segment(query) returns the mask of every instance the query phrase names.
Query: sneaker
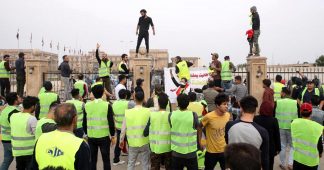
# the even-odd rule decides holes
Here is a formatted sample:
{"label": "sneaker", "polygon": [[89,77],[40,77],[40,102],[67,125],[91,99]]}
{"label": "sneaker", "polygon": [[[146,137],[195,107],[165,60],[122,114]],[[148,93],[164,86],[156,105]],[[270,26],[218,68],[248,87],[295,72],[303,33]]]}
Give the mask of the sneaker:
{"label": "sneaker", "polygon": [[136,162],[135,165],[135,166],[139,166],[141,163],[140,162]]}
{"label": "sneaker", "polygon": [[114,166],[121,165],[125,163],[125,161],[120,160],[119,162],[115,163],[113,163]]}

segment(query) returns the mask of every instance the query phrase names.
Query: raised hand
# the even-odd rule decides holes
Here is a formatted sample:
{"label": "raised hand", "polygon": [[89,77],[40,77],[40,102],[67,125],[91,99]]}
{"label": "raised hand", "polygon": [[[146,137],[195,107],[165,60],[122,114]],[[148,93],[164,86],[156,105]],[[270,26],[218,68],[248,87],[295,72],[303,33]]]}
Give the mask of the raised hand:
{"label": "raised hand", "polygon": [[98,43],[97,42],[96,48],[99,49],[100,48],[100,44]]}

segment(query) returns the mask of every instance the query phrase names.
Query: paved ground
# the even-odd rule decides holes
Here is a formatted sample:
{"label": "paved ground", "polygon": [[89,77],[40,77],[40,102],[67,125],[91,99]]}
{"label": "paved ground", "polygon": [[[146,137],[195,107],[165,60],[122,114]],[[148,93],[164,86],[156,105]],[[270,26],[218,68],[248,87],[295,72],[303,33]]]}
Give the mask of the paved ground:
{"label": "paved ground", "polygon": [[[114,166],[112,164],[112,170],[125,170],[127,169],[126,162],[124,165]],[[100,153],[99,152],[98,159],[97,168],[98,170],[102,170],[102,162]],[[279,159],[278,156],[275,159],[275,161],[274,170],[280,170],[280,168],[278,166]],[[3,158],[3,149],[2,144],[1,142],[0,149],[0,162],[2,162]],[[15,162],[14,160],[9,169],[12,170],[16,169],[15,168]],[[121,156],[121,159],[127,162],[127,156]],[[324,158],[322,158],[321,161],[321,167],[323,167],[324,167]],[[136,170],[141,170],[141,166],[140,165],[136,167]],[[111,151],[111,161],[113,157],[113,151]],[[214,168],[217,170],[220,170],[220,168],[218,167]]]}

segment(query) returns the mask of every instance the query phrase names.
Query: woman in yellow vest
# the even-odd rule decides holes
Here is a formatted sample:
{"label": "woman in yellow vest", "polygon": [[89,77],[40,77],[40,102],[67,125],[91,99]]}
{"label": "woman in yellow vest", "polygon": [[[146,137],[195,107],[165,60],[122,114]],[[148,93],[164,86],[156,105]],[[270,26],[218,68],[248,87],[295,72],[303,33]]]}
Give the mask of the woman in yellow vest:
{"label": "woman in yellow vest", "polygon": [[55,111],[54,115],[57,126],[57,130],[41,135],[36,144],[32,163],[33,161],[32,169],[65,169],[69,170],[76,169],[91,169],[90,164],[90,150],[88,144],[83,140],[73,135],[73,130],[75,129],[77,122],[77,113],[75,107],[71,104],[65,103],[58,106]]}
{"label": "woman in yellow vest", "polygon": [[322,140],[321,136],[323,132],[323,126],[309,119],[312,113],[312,105],[308,103],[303,103],[300,108],[300,113],[302,117],[294,120],[291,124],[291,128],[292,136],[294,151],[293,160],[294,158],[293,167],[294,170],[317,170],[319,163],[319,158],[321,157],[323,150]]}
{"label": "woman in yellow vest", "polygon": [[177,75],[179,79],[186,78],[189,82],[190,80],[190,75],[189,66],[190,68],[193,64],[193,63],[186,61],[182,60],[180,56],[177,56],[175,59],[176,64],[175,68],[175,72]]}

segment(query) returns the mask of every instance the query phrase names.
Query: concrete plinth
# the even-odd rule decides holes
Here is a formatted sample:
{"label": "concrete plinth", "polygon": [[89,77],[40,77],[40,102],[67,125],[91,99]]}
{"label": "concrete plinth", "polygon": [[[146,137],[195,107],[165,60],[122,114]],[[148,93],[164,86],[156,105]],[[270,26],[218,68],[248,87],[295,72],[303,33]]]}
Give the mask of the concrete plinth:
{"label": "concrete plinth", "polygon": [[35,96],[37,96],[41,87],[42,87],[43,82],[42,77],[43,79],[43,74],[44,72],[48,72],[49,67],[48,60],[32,59],[26,61],[26,89],[26,95]]}
{"label": "concrete plinth", "polygon": [[258,101],[260,107],[262,101],[263,91],[264,93],[263,85],[262,81],[266,78],[267,74],[267,64],[266,62],[267,58],[265,57],[260,57],[252,56],[248,58],[247,59],[247,70],[249,73],[249,91],[250,95],[254,96]]}
{"label": "concrete plinth", "polygon": [[140,58],[140,55],[139,58],[133,58],[133,62],[134,78],[134,82],[136,82],[136,80],[140,78],[144,79],[143,85],[143,89],[145,94],[145,100],[147,100],[150,96],[150,76],[152,65],[152,57],[149,56],[148,58]]}

